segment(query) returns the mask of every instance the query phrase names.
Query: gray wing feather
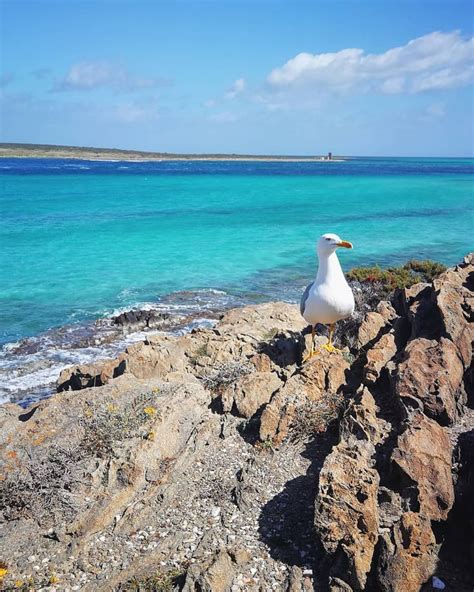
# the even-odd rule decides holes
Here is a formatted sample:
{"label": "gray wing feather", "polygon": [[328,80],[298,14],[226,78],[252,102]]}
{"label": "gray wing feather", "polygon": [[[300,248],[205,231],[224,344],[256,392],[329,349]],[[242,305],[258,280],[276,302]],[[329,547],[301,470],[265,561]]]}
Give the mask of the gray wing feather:
{"label": "gray wing feather", "polygon": [[300,312],[302,316],[304,315],[306,302],[308,298],[310,290],[313,285],[314,281],[306,287],[301,299],[300,304]]}

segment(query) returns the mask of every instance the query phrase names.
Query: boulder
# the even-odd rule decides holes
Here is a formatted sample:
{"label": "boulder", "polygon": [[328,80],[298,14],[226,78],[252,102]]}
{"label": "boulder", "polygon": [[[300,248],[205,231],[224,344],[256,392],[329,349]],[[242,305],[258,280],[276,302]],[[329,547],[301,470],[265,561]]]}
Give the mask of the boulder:
{"label": "boulder", "polygon": [[271,439],[275,443],[280,443],[287,435],[296,407],[303,404],[307,401],[317,401],[325,396],[338,393],[346,383],[346,376],[351,366],[344,356],[339,352],[330,353],[322,348],[318,353],[300,368],[294,372],[266,406],[262,412],[259,435],[261,440]]}
{"label": "boulder", "polygon": [[454,502],[454,491],[451,473],[452,463],[452,447],[446,431],[436,422],[430,419],[417,410],[411,416],[407,423],[406,428],[398,438],[397,445],[392,454],[392,462],[396,470],[405,478],[396,478],[399,483],[407,483],[410,488],[416,487],[420,515],[432,520],[439,521],[445,520]]}
{"label": "boulder", "polygon": [[474,339],[474,329],[471,318],[467,311],[470,307],[468,303],[471,298],[474,287],[472,278],[473,268],[472,263],[468,266],[449,269],[433,282],[436,297],[436,301],[443,327],[444,333],[455,344],[463,363],[464,369],[468,368],[472,360],[472,343]]}
{"label": "boulder", "polygon": [[380,376],[381,371],[397,352],[397,347],[394,332],[392,331],[381,336],[379,340],[366,352],[367,360],[363,372],[363,379],[366,384],[373,384]]}
{"label": "boulder", "polygon": [[372,396],[366,388],[350,405],[341,423],[340,441],[325,460],[319,476],[319,482],[315,505],[315,526],[323,546],[331,558],[330,574],[355,590],[364,590],[378,538],[379,521],[378,502],[379,475],[375,467],[375,445],[380,443],[386,436],[388,430],[386,422],[376,417],[377,409]]}
{"label": "boulder", "polygon": [[57,388],[58,392],[69,390],[74,391],[92,387],[99,387],[105,385],[112,379],[124,373],[125,369],[125,365],[122,357],[115,359],[102,360],[98,363],[85,365],[78,365],[62,370],[57,381]]}
{"label": "boulder", "polygon": [[378,312],[372,311],[366,314],[360,326],[358,334],[357,347],[359,349],[365,348],[371,341],[375,340],[380,333],[384,328],[387,322],[386,317]]}
{"label": "boulder", "polygon": [[326,459],[319,477],[319,484],[315,507],[315,525],[325,551],[331,555],[331,575],[338,577],[357,590],[364,590],[378,537],[378,518],[377,495],[380,477],[374,467],[373,457],[375,450],[373,444],[367,441],[360,440],[351,443],[341,442]]}
{"label": "boulder", "polygon": [[239,415],[246,418],[252,417],[262,406],[269,402],[272,396],[283,384],[276,374],[272,372],[256,372],[242,377],[228,387],[224,396],[226,403],[226,410],[231,410],[234,404]]}
{"label": "boulder", "polygon": [[396,395],[405,403],[411,405],[410,400],[414,398],[420,401],[425,413],[443,425],[450,425],[458,415],[458,406],[465,403],[465,395],[462,382],[463,378],[463,367],[458,355],[456,347],[451,340],[442,337],[439,341],[422,338],[415,339],[409,343],[404,352],[403,357],[393,377],[393,384]]}
{"label": "boulder", "polygon": [[431,523],[429,519],[415,512],[405,512],[391,533],[383,532],[380,538],[378,562],[376,573],[377,584],[375,589],[385,592],[418,592],[423,584],[427,581],[434,572],[436,567],[438,546],[431,528]]}
{"label": "boulder", "polygon": [[111,321],[113,325],[121,327],[126,332],[133,332],[148,329],[164,328],[172,322],[176,322],[176,316],[169,313],[165,313],[154,310],[135,309],[124,312],[112,317]]}

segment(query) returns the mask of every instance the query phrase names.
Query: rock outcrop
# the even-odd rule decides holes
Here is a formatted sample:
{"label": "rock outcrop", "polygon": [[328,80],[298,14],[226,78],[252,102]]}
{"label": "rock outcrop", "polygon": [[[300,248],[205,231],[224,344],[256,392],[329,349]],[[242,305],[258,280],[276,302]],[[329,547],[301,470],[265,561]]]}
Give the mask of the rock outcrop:
{"label": "rock outcrop", "polygon": [[[456,566],[446,569],[442,546],[457,543],[449,533],[452,519],[464,519],[467,538],[472,531],[473,452],[472,371],[474,260],[471,256],[430,283],[398,291],[391,302],[381,302],[366,314],[341,353],[321,350],[310,362],[301,363],[310,339],[296,305],[269,303],[227,311],[211,329],[196,329],[186,335],[157,334],[131,346],[117,358],[64,370],[58,380],[58,394],[26,410],[12,404],[0,406],[0,588],[96,592],[152,589],[218,592],[307,591],[311,590],[417,592],[438,572],[451,588],[461,592],[472,589],[473,580],[467,572],[455,575]],[[115,319],[120,325],[146,329],[167,324],[169,318],[134,310]]]}

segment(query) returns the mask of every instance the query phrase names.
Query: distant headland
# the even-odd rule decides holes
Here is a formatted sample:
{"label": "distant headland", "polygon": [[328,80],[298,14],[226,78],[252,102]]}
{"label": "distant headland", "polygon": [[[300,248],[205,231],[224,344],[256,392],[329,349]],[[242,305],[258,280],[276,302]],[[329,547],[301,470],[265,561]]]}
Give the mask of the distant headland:
{"label": "distant headland", "polygon": [[214,161],[218,160],[227,161],[300,162],[340,162],[346,160],[346,157],[334,156],[331,152],[324,156],[296,156],[233,154],[184,154],[128,150],[119,149],[38,144],[10,143],[0,143],[0,158],[50,158],[96,160],[156,161],[166,160],[191,161]]}

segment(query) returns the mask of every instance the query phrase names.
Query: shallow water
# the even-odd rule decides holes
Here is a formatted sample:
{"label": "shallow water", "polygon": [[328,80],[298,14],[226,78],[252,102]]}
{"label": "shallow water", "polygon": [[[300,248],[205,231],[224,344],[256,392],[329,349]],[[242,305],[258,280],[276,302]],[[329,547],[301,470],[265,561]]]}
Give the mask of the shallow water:
{"label": "shallow water", "polygon": [[[401,263],[410,258],[431,258],[453,265],[472,247],[474,161],[470,159],[354,159],[343,163],[223,162],[100,162],[47,159],[0,159],[1,210],[2,214],[0,268],[3,280],[0,295],[0,342],[6,344],[0,357],[0,370],[6,370],[11,392],[26,385],[31,373],[13,377],[11,373],[15,363],[15,348],[8,344],[30,336],[40,342],[51,328],[89,323],[118,309],[145,303],[155,305],[175,292],[210,288],[220,290],[222,307],[236,302],[297,298],[302,288],[315,273],[314,242],[321,233],[331,231],[354,243],[354,250],[341,253],[342,265],[347,269],[355,265]],[[102,357],[100,346],[86,358]],[[57,366],[44,372],[50,377],[57,371]],[[52,343],[34,355],[58,346]]]}

